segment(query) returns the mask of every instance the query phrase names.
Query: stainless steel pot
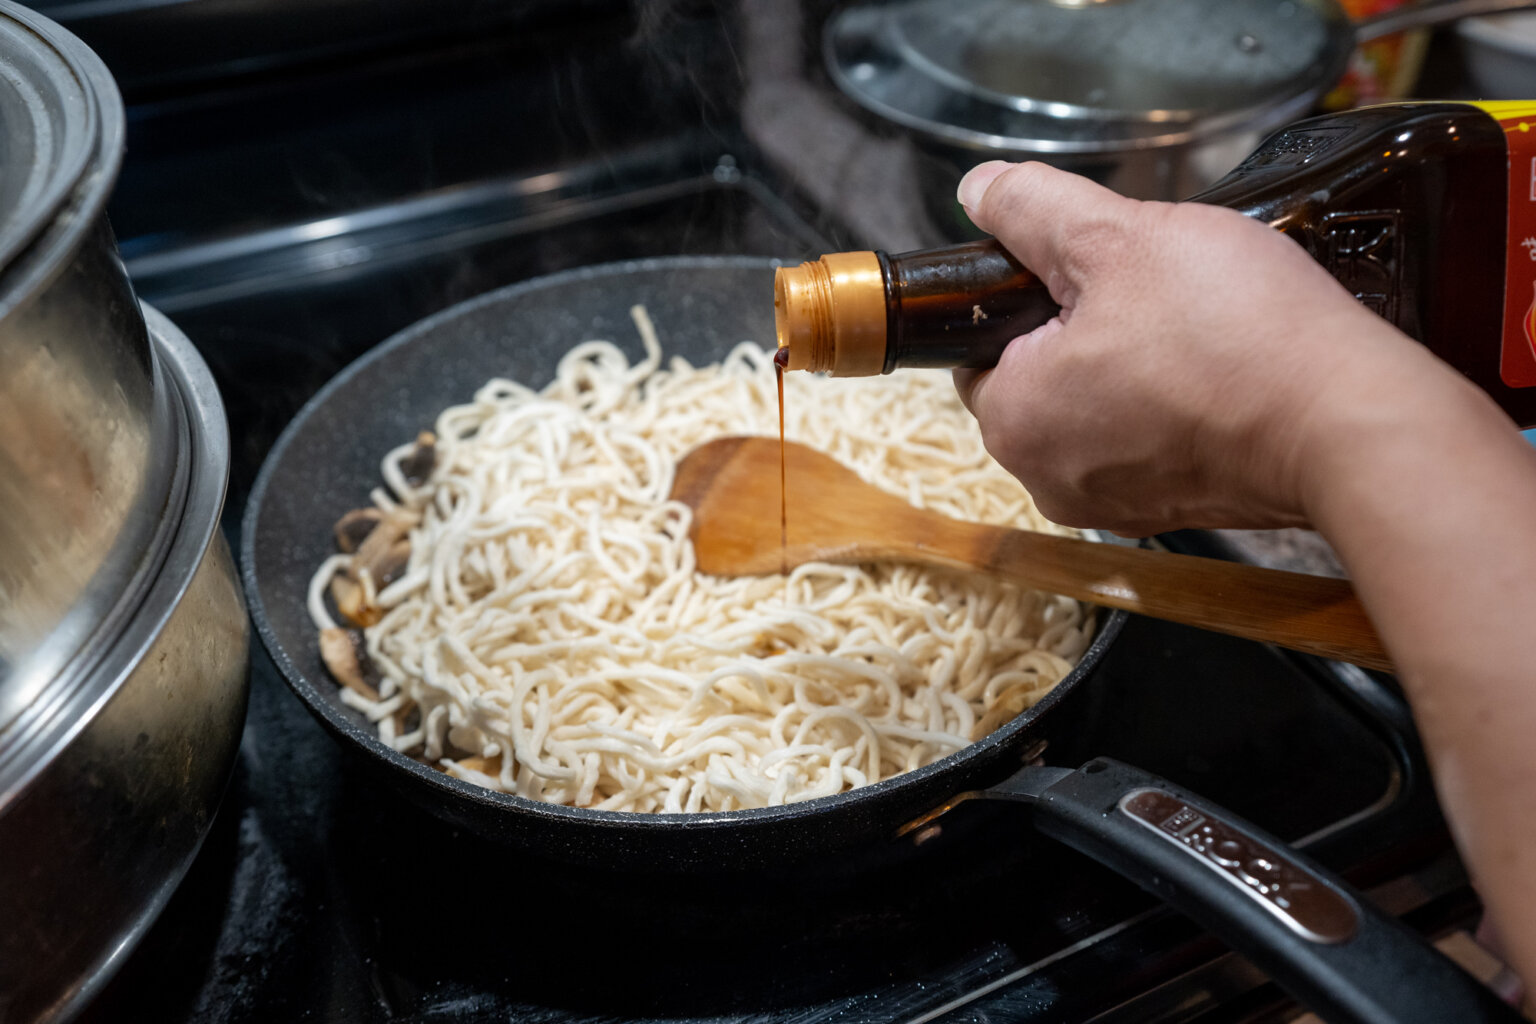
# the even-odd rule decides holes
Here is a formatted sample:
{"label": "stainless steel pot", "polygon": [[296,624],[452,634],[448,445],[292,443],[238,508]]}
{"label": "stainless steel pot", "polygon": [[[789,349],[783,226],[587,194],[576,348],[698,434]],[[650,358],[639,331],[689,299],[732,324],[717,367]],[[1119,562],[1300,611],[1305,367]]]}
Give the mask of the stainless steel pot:
{"label": "stainless steel pot", "polygon": [[140,310],[117,253],[104,210],[122,157],[122,103],[103,65],[76,39],[26,8],[0,0],[0,924],[0,1019],[6,1023],[63,1020],[110,975],[178,882],[212,819],[237,750],[247,695],[248,626],[232,562],[218,529],[229,465],[227,429],[216,388],[197,352],[168,320]]}
{"label": "stainless steel pot", "polygon": [[1534,6],[1529,0],[1460,0],[1412,6],[1354,25],[1334,0],[906,0],[846,7],[829,21],[822,37],[826,68],[836,86],[866,110],[909,133],[918,146],[924,194],[941,229],[962,238],[976,234],[952,196],[964,171],[985,159],[1038,159],[1090,177],[1128,196],[1171,201],[1193,195],[1233,168],[1264,136],[1309,112],[1342,75],[1356,45],[1380,36],[1476,14]]}
{"label": "stainless steel pot", "polygon": [[87,671],[53,680],[22,720],[29,729],[0,732],[0,985],[0,1017],[7,1023],[66,1020],[112,975],[183,876],[215,814],[240,742],[248,689],[248,622],[232,559],[219,528],[230,455],[223,408],[210,373],[188,340],[163,316],[148,310],[151,350],[172,407],[172,432],[158,439],[157,454],[173,467],[174,495],[149,559],[158,566],[141,587],[124,596],[132,611],[120,632],[86,650]]}

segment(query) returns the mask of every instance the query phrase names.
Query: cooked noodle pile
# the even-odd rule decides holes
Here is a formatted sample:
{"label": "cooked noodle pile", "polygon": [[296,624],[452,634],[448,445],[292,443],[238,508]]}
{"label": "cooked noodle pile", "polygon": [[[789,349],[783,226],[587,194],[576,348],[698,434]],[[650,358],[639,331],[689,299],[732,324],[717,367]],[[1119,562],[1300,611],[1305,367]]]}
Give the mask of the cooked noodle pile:
{"label": "cooked noodle pile", "polygon": [[[562,359],[556,379],[542,391],[497,379],[437,419],[436,467],[424,485],[412,486],[401,466],[410,444],[387,455],[374,504],[409,523],[410,559],[403,576],[381,589],[359,581],[382,618],[365,630],[367,656],[378,675],[378,700],[345,688],[341,698],[374,721],[384,742],[478,784],[550,802],[627,811],[717,811],[805,800],[868,784],[948,755],[1033,704],[1068,671],[1089,642],[1093,620],[1078,603],[975,576],[899,566],[857,567],[809,563],[783,576],[725,579],[695,572],[687,506],[667,501],[676,460],[699,443],[722,434],[777,434],[775,380],[770,355],[753,343],[740,344],[720,365],[695,368],[676,358],[666,365],[642,309],[636,312],[648,355],[636,366],[606,341],[580,344]],[[872,483],[951,516],[1051,530],[1018,483],[991,461],[944,373],[905,372],[867,381],[792,377],[786,390],[788,434],[831,453]],[[352,556],[339,554],[322,565],[311,586],[310,611],[320,629],[336,626],[323,599],[332,576],[347,572]]]}

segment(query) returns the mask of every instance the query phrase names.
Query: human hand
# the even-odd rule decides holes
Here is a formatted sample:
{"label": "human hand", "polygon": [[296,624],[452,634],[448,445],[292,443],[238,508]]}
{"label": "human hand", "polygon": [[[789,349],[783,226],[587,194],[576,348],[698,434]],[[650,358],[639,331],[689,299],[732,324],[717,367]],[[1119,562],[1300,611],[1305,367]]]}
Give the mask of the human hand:
{"label": "human hand", "polygon": [[1186,527],[1276,527],[1306,524],[1312,477],[1331,463],[1329,446],[1349,443],[1350,430],[1378,428],[1459,386],[1459,378],[1424,349],[1362,306],[1296,244],[1268,226],[1221,207],[1132,201],[1078,176],[1041,165],[991,162],[972,170],[960,185],[960,198],[975,224],[994,235],[1043,280],[1062,309],[1058,318],[1011,343],[993,371],[956,371],[956,387],[980,423],[989,452],[1028,486],[1042,512],[1057,522],[1139,535]]}

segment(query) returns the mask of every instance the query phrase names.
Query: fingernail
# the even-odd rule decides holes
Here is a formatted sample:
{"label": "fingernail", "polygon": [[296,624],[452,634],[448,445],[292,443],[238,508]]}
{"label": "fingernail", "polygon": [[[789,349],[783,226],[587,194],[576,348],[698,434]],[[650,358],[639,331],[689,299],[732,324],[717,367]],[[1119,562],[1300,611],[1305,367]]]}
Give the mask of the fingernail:
{"label": "fingernail", "polygon": [[979,208],[981,201],[991,183],[1000,175],[1013,165],[1005,161],[989,161],[972,168],[960,181],[957,191],[957,196],[959,203],[969,211],[973,211]]}

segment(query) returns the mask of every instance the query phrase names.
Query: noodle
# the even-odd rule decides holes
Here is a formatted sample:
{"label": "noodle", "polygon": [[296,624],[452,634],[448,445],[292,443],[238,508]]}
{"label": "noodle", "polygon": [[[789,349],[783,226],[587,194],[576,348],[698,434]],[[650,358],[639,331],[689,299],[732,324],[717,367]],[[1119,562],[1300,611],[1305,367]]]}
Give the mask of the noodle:
{"label": "noodle", "polygon": [[[908,566],[801,565],[785,577],[716,578],[695,571],[688,507],[668,500],[674,464],[691,448],[717,435],[777,432],[772,355],[751,342],[738,345],[720,365],[696,368],[676,357],[665,363],[644,311],[635,310],[647,354],[636,366],[606,341],[579,344],[562,358],[555,380],[541,391],[498,379],[437,418],[435,469],[417,486],[403,468],[412,444],[388,454],[373,504],[409,537],[409,560],[399,578],[380,584],[348,554],[328,558],[311,583],[309,606],[317,628],[335,626],[324,596],[334,577],[352,575],[379,620],[364,631],[367,660],[377,673],[377,701],[366,686],[341,689],[341,699],[377,723],[381,739],[462,779],[539,800],[626,811],[718,811],[807,800],[880,780],[946,756],[1034,703],[1068,671],[1089,643],[1093,620],[1078,603],[983,577]],[[788,405],[787,436],[812,442],[874,484],[950,516],[1051,530],[1018,483],[989,458],[945,374],[910,372],[876,379],[810,379]]]}

